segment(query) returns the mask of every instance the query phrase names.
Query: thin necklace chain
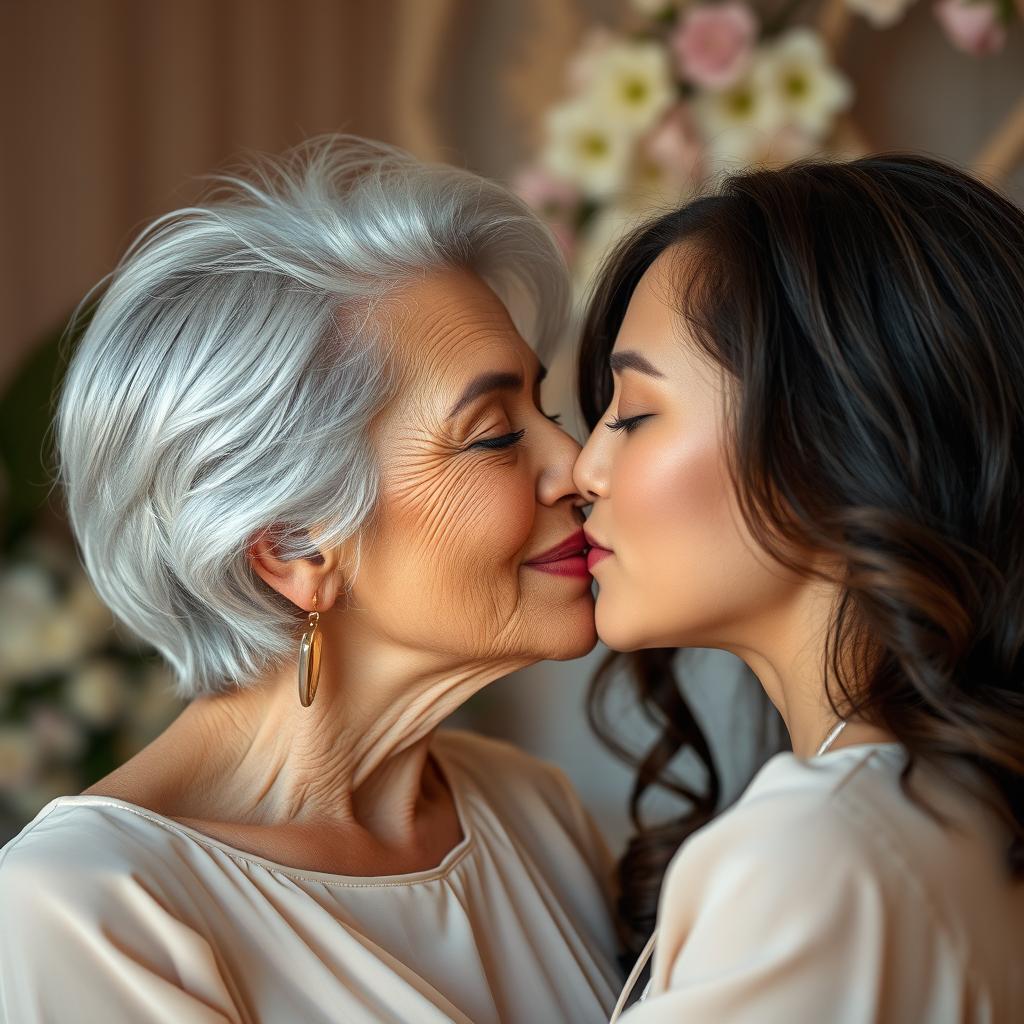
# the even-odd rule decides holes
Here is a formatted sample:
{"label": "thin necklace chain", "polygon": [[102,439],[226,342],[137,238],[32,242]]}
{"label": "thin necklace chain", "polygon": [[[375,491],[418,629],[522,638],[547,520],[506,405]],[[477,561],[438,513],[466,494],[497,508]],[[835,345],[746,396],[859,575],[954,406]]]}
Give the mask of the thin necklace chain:
{"label": "thin necklace chain", "polygon": [[820,746],[815,756],[819,756],[828,750],[834,740],[843,729],[847,723],[844,718],[837,725],[832,728]]}

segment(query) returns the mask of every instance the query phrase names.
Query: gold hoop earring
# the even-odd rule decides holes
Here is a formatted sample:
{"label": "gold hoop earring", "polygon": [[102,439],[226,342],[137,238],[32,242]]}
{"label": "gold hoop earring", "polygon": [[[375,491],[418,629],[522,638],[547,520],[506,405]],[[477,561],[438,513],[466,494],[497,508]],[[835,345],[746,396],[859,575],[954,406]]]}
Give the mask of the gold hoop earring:
{"label": "gold hoop earring", "polygon": [[313,609],[309,614],[308,624],[300,642],[298,669],[298,679],[300,703],[304,707],[310,706],[315,696],[319,678],[321,646],[321,636],[318,626],[319,614],[316,610],[317,596],[314,592],[313,601]]}

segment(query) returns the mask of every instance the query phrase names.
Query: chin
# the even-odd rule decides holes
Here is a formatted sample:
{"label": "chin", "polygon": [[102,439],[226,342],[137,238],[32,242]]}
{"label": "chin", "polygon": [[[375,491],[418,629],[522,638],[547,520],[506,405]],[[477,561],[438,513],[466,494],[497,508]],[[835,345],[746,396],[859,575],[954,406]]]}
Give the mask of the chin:
{"label": "chin", "polygon": [[622,652],[628,652],[651,646],[632,628],[629,615],[615,615],[609,611],[605,601],[603,614],[602,603],[599,597],[596,608],[595,619],[596,632],[601,642],[611,650]]}
{"label": "chin", "polygon": [[598,639],[597,629],[595,625],[592,599],[581,603],[580,609],[566,615],[563,621],[556,626],[553,621],[548,620],[551,624],[549,630],[544,631],[549,635],[557,629],[557,636],[542,655],[543,659],[559,661],[571,660],[585,656],[595,647]]}

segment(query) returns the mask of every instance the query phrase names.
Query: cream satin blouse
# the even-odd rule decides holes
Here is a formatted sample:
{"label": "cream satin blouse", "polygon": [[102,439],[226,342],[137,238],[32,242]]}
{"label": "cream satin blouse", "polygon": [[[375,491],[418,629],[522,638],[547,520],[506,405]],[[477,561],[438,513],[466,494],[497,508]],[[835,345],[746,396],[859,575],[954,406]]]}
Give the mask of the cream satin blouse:
{"label": "cream satin blouse", "polygon": [[621,984],[609,906],[611,862],[602,839],[561,771],[502,742],[462,732],[440,731],[431,745],[455,798],[464,838],[435,869],[400,876],[354,877],[293,869],[241,851],[129,802],[101,796],[63,796],[52,800],[0,853],[0,1020],[12,1024],[108,1022],[112,1024],[257,1024],[557,1024],[605,1024]]}
{"label": "cream satin blouse", "polygon": [[736,804],[683,843],[669,867],[661,897],[649,992],[623,1012],[620,1024],[916,1024],[1016,1024],[1024,1019],[1024,883],[1011,881],[1004,862],[1010,832],[997,816],[936,772],[914,769],[919,788],[938,809],[964,825],[962,833],[945,830],[903,795],[897,779],[907,751],[896,743],[865,743],[840,748],[806,760],[785,751],[766,762]]}

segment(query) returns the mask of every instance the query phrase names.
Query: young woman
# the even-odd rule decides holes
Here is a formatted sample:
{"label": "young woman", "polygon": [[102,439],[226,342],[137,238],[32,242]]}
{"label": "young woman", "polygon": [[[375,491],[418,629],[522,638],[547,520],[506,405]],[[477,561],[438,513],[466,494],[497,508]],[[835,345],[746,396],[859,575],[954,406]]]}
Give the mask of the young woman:
{"label": "young woman", "polygon": [[[730,1022],[1008,1021],[1024,1019],[1024,446],[1024,211],[957,168],[924,156],[888,154],[841,163],[811,161],[733,176],[718,190],[640,228],[617,249],[604,269],[586,321],[579,372],[582,407],[593,433],[575,465],[576,488],[593,504],[587,525],[599,636],[616,652],[631,652],[638,691],[664,732],[642,766],[634,803],[653,780],[692,796],[692,810],[673,827],[640,832],[620,865],[621,914],[637,954],[646,942],[659,889],[657,926],[620,1000],[626,1024]],[[769,758],[734,805],[714,818],[717,777],[708,743],[672,677],[671,656],[676,648],[719,648],[743,658],[780,715],[792,747]],[[692,793],[662,770],[686,748],[703,758],[710,773],[707,793]],[[652,976],[641,999],[638,979],[653,947]],[[595,700],[608,688],[610,662],[598,677]]]}

